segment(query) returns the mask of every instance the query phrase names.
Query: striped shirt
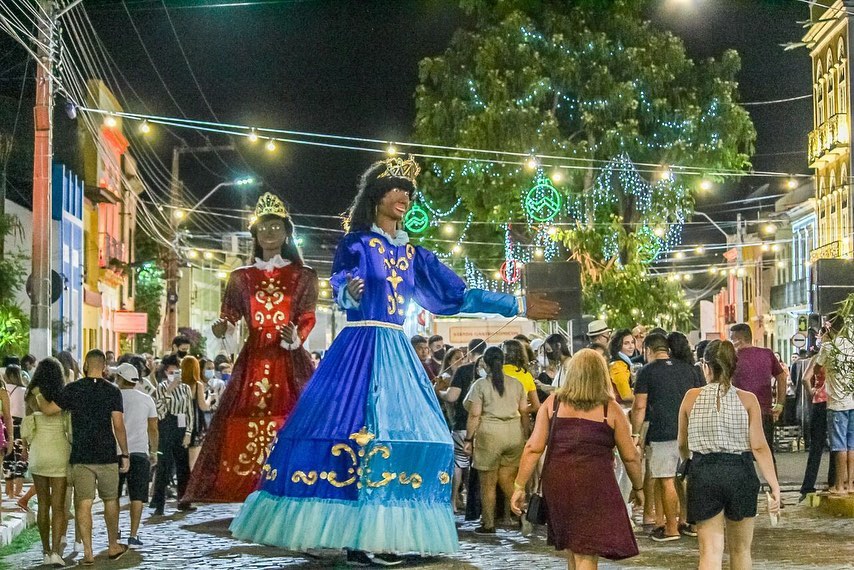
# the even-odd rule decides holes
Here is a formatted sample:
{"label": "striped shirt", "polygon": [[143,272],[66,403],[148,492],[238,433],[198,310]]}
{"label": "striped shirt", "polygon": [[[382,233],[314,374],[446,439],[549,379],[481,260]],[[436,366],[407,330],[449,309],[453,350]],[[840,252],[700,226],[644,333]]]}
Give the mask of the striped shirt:
{"label": "striped shirt", "polygon": [[[689,414],[688,427],[688,446],[691,451],[703,454],[714,453],[739,453],[750,451],[749,426],[748,412],[742,403],[736,388],[732,387],[724,394],[722,385],[715,383],[702,387]],[[718,409],[718,398],[720,394],[720,406]]]}
{"label": "striped shirt", "polygon": [[191,387],[183,382],[179,382],[177,386],[170,392],[168,388],[170,382],[164,381],[159,384],[155,393],[155,401],[159,420],[162,420],[171,415],[179,418],[179,426],[181,423],[180,418],[183,413],[185,427],[191,428],[194,424],[195,414],[194,392]]}

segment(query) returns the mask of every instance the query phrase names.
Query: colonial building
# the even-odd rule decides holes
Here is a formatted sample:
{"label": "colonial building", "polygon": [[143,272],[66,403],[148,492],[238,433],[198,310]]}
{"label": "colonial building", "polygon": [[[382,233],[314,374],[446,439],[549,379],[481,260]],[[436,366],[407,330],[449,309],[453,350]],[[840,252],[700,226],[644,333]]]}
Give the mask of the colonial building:
{"label": "colonial building", "polygon": [[813,75],[814,129],[809,135],[808,159],[810,168],[815,170],[816,184],[815,193],[816,243],[810,254],[810,259],[850,257],[852,252],[851,177],[852,168],[850,148],[851,116],[850,78],[852,70],[849,53],[850,24],[854,7],[851,2],[824,0],[810,4],[811,25],[803,40],[811,56]]}

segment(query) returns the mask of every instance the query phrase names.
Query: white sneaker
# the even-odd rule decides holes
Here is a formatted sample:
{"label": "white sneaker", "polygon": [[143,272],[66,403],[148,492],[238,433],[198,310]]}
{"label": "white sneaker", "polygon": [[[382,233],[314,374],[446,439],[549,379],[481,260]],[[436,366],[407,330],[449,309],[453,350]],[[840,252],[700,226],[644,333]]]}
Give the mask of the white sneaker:
{"label": "white sneaker", "polygon": [[78,554],[82,554],[84,551],[84,546],[82,542],[83,541],[79,542],[75,542],[73,552]]}
{"label": "white sneaker", "polygon": [[65,567],[65,563],[63,559],[59,554],[53,553],[50,557],[51,564],[55,568],[60,568]]}
{"label": "white sneaker", "polygon": [[49,553],[44,553],[43,564],[45,566],[50,566],[52,563],[52,555]]}

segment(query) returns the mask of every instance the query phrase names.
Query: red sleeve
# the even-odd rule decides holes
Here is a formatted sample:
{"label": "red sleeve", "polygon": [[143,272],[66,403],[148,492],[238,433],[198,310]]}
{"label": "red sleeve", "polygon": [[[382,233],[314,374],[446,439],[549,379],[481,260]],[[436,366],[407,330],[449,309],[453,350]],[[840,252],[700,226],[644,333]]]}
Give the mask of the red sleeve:
{"label": "red sleeve", "polygon": [[318,297],[318,281],[316,272],[311,268],[307,267],[303,267],[301,272],[297,289],[297,297],[294,302],[295,309],[293,319],[297,329],[297,334],[303,344],[316,324],[315,310]]}
{"label": "red sleeve", "polygon": [[238,323],[247,312],[245,306],[248,295],[246,280],[246,272],[238,269],[232,272],[229,278],[223,298],[221,308],[220,316],[233,324]]}

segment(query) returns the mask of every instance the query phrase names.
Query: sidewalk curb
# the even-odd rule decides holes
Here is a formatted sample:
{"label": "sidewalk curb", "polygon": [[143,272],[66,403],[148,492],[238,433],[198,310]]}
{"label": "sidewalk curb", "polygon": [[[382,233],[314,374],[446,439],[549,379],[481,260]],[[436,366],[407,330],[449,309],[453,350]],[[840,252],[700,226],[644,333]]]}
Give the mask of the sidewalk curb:
{"label": "sidewalk curb", "polygon": [[[6,512],[0,513],[0,547],[6,546],[10,544],[21,534],[27,529],[36,525],[37,500],[34,497],[29,504],[31,511],[27,513],[21,512]],[[93,508],[102,502],[98,496],[93,503]],[[9,502],[3,506],[12,507],[16,506],[13,502]],[[72,525],[74,521],[69,521]]]}

